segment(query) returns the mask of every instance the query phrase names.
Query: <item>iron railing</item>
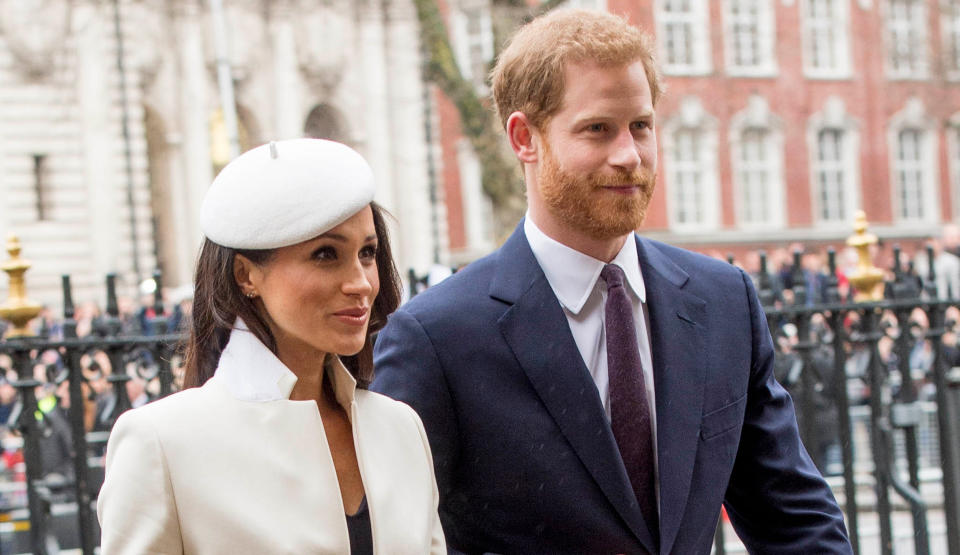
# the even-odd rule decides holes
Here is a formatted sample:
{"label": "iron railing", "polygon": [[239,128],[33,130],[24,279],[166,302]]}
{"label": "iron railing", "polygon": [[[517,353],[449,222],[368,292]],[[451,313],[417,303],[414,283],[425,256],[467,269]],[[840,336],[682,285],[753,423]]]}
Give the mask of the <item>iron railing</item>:
{"label": "iron railing", "polygon": [[[960,356],[954,345],[960,300],[935,298],[933,263],[922,284],[901,267],[892,268],[881,299],[856,302],[842,297],[833,255],[829,254],[829,272],[821,280],[815,297],[807,290],[799,253],[795,253],[790,294],[780,294],[762,256],[756,284],[777,348],[777,374],[794,398],[803,441],[839,496],[856,553],[894,553],[894,516],[909,514],[914,553],[922,555],[945,543],[947,553],[960,553],[960,524],[958,495],[960,436]],[[89,335],[79,338],[69,276],[63,277],[63,338],[13,337],[0,342],[0,359],[8,356],[21,408],[14,416],[14,426],[22,441],[25,472],[26,507],[0,507],[0,512],[20,512],[30,528],[23,552],[49,553],[65,518],[77,532],[76,547],[92,555],[100,539],[93,506],[101,480],[104,441],[115,419],[133,404],[126,384],[132,380],[147,385],[152,399],[175,392],[180,361],[176,348],[182,336],[170,332],[161,297],[160,276],[155,273],[154,317],[149,320],[153,335],[125,331],[118,306],[114,275],[106,278],[106,312]],[[50,426],[36,392],[46,393],[65,383],[66,416],[70,426],[72,477],[51,479],[48,460],[41,458],[43,436]],[[101,399],[112,399],[91,426],[89,407],[91,396],[98,392]],[[715,552],[726,553],[729,545],[722,522],[716,533]],[[863,530],[861,520],[866,515],[877,522],[875,537]],[[931,535],[931,514],[943,519],[942,535]]]}

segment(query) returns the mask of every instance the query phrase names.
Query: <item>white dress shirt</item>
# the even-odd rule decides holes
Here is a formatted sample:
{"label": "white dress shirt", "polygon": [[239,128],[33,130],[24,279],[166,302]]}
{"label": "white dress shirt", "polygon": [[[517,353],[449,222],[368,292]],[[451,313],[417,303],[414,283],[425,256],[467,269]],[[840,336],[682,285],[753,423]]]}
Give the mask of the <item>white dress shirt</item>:
{"label": "white dress shirt", "polygon": [[[538,228],[528,213],[524,223],[524,231],[534,255],[564,311],[572,334],[581,356],[595,383],[608,421],[610,420],[609,385],[604,317],[607,288],[600,275],[605,263],[573,249],[549,237]],[[626,289],[632,304],[646,391],[651,412],[651,422],[654,445],[656,444],[655,396],[649,330],[649,317],[645,307],[646,293],[637,253],[636,242],[631,235],[611,262],[622,268],[626,277]]]}

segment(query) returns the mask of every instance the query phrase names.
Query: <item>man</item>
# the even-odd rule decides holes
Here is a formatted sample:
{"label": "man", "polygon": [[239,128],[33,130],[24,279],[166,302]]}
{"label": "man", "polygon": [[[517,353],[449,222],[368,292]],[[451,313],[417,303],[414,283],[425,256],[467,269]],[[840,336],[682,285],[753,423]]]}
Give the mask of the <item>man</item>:
{"label": "man", "polygon": [[772,377],[773,347],[750,278],[733,266],[635,236],[654,189],[657,153],[654,109],[661,90],[649,39],[617,16],[584,11],[555,11],[524,26],[502,54],[493,73],[493,95],[510,143],[524,169],[529,213],[501,249],[418,296],[392,316],[376,342],[377,377],[372,387],[411,404],[422,417],[433,452],[443,525],[450,546],[466,552],[539,553],[709,553],[722,504],[751,551],[769,553],[848,553],[849,548],[840,510],[800,443],[790,398]]}

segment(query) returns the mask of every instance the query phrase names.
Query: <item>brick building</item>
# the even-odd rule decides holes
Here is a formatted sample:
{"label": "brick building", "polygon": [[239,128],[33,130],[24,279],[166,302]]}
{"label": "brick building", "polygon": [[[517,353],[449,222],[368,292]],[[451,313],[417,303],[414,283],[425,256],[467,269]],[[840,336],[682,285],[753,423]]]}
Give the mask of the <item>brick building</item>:
{"label": "brick building", "polygon": [[[655,36],[668,90],[657,109],[660,148],[659,183],[644,231],[645,235],[704,251],[739,253],[757,247],[770,248],[797,241],[813,246],[840,243],[850,234],[855,210],[865,209],[874,234],[911,248],[946,222],[960,219],[960,0],[582,0],[572,3],[622,14]],[[443,171],[451,252],[471,247],[464,231],[475,207],[464,201],[464,184],[478,180],[471,165],[449,166],[457,152],[461,161],[470,157],[447,118],[456,114],[441,101]],[[477,80],[484,55],[492,54],[488,0],[449,0],[451,35],[465,73]]]}

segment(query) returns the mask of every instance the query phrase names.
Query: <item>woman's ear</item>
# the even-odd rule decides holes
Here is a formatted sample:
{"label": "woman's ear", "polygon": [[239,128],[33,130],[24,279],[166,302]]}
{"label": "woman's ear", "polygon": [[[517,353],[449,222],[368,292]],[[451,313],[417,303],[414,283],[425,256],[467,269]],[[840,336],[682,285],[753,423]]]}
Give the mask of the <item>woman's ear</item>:
{"label": "woman's ear", "polygon": [[526,114],[518,111],[512,113],[508,118],[506,127],[506,131],[509,142],[518,159],[523,163],[534,163],[538,161],[538,153],[536,137],[536,131]]}
{"label": "woman's ear", "polygon": [[254,298],[258,296],[259,292],[257,288],[262,277],[262,272],[259,267],[243,255],[235,254],[233,264],[233,270],[234,278],[242,293],[249,298]]}

